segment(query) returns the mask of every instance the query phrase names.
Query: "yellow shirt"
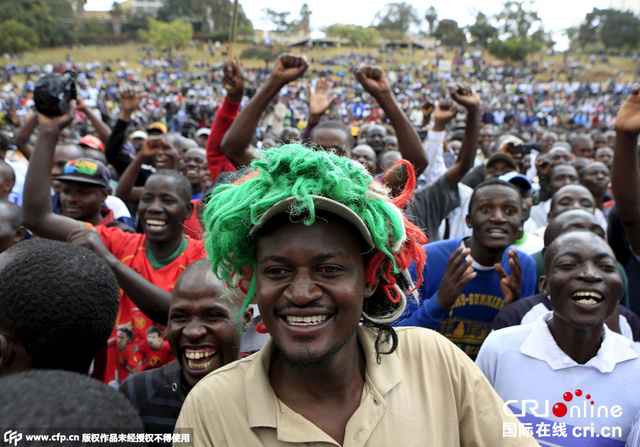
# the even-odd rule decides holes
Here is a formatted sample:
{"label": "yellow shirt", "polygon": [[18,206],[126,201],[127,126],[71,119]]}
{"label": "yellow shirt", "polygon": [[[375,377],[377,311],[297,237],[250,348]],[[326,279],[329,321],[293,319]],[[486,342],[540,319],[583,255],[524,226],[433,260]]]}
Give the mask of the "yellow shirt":
{"label": "yellow shirt", "polygon": [[[503,424],[517,425],[517,418],[503,414],[503,403],[479,369],[462,351],[436,332],[421,328],[397,328],[398,348],[393,354],[381,356],[381,364],[377,364],[374,344],[375,336],[371,330],[359,326],[357,336],[366,358],[366,378],[360,405],[346,425],[344,446],[404,447],[507,446],[538,446],[532,438],[517,438],[503,437]],[[268,446],[281,446],[287,443],[303,444],[307,446],[339,446],[337,442],[307,419],[292,410],[277,398],[269,382],[268,374],[271,356],[275,346],[270,339],[260,352],[213,372],[199,382],[188,395],[177,422],[177,428],[194,428],[194,446]]]}

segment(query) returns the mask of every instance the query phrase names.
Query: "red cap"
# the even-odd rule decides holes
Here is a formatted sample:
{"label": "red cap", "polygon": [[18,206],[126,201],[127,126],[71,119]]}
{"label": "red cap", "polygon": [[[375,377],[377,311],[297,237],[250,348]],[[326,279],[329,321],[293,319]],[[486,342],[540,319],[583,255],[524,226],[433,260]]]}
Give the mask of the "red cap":
{"label": "red cap", "polygon": [[79,142],[80,145],[82,145],[95,149],[102,151],[100,152],[105,152],[105,149],[103,144],[100,139],[92,135],[85,135]]}

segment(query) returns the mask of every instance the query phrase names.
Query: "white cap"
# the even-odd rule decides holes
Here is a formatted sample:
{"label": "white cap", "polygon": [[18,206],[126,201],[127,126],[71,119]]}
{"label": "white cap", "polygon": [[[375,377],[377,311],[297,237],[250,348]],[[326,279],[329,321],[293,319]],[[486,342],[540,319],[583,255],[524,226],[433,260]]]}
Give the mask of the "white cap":
{"label": "white cap", "polygon": [[148,134],[146,132],[138,130],[139,131],[134,131],[130,136],[130,138],[131,140],[139,138],[143,139],[147,139],[148,138]]}

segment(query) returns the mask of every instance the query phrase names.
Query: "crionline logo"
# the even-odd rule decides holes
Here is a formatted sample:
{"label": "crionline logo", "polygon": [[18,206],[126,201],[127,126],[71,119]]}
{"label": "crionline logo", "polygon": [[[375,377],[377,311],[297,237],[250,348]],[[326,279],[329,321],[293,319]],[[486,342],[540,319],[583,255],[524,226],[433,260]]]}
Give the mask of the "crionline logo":
{"label": "crionline logo", "polygon": [[[613,417],[618,418],[622,416],[622,409],[619,405],[615,405],[610,408],[604,405],[596,406],[595,402],[590,394],[584,395],[584,399],[580,399],[584,394],[582,390],[578,389],[573,392],[565,392],[562,398],[564,402],[556,402],[552,407],[550,413],[550,402],[546,399],[543,404],[535,400],[510,400],[506,401],[503,407],[504,414],[509,414],[508,409],[508,405],[512,405],[512,407],[519,407],[521,411],[520,414],[514,412],[514,416],[521,417],[528,413],[538,417],[549,417],[551,413],[558,418],[562,418],[568,414],[570,418],[602,418]],[[568,403],[574,401],[571,405],[567,406],[566,402]]]}
{"label": "crionline logo", "polygon": [[8,445],[14,444],[16,447],[18,443],[22,438],[23,437],[22,433],[19,433],[16,431],[9,430],[4,433],[4,442],[10,444]]}

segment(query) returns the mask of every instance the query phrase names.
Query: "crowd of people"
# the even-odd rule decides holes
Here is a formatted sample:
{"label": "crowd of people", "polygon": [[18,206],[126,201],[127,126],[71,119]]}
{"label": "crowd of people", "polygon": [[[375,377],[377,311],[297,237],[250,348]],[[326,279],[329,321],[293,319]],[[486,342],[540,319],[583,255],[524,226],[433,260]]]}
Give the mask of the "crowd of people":
{"label": "crowd of people", "polygon": [[[72,61],[40,67],[5,66],[2,71],[0,154],[0,377],[0,390],[51,382],[38,393],[59,396],[77,385],[104,400],[123,394],[104,409],[114,412],[113,421],[90,425],[89,409],[62,417],[51,402],[43,413],[21,409],[15,427],[133,430],[141,443],[180,445],[174,433],[189,433],[194,445],[282,445],[287,442],[320,445],[521,445],[640,446],[640,260],[640,173],[637,138],[640,133],[640,87],[612,78],[602,83],[585,82],[574,65],[497,66],[463,52],[451,61],[448,73],[438,72],[442,54],[420,64],[400,64],[389,56],[350,54],[311,61],[320,68],[310,70],[308,57],[282,53],[269,70],[245,69],[237,60],[229,65],[140,59],[154,74],[133,73],[124,62],[105,65]],[[76,71],[77,97],[61,115],[41,114],[32,94],[38,75]],[[74,376],[88,375],[105,383],[101,393]],[[28,370],[70,370],[62,375]],[[3,396],[0,414],[13,404]],[[27,82],[11,84],[18,74]]]}

